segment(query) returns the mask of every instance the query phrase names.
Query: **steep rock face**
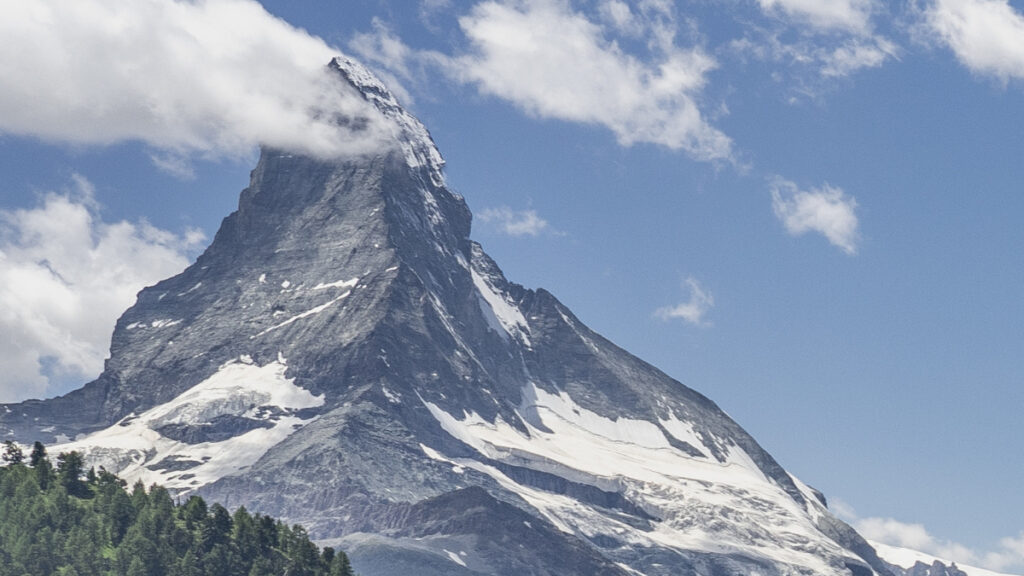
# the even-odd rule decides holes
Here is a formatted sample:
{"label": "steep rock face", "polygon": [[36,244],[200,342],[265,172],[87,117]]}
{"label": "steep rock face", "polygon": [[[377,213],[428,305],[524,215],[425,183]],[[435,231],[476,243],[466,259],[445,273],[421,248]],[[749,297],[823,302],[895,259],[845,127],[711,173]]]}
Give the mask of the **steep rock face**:
{"label": "steep rock face", "polygon": [[365,157],[325,160],[265,149],[235,212],[225,220],[209,249],[183,273],[144,290],[117,324],[106,369],[98,379],[64,398],[5,407],[0,413],[0,426],[22,441],[75,439],[51,450],[84,450],[91,461],[128,476],[306,523],[316,537],[348,548],[363,574],[401,574],[415,567],[419,574],[889,574],[889,569],[853,530],[829,514],[821,497],[789,474],[715,404],[591,331],[550,293],[514,285],[470,238],[470,215],[464,201],[444,187],[441,158],[425,130],[366,69],[346,58],[330,64],[348,90],[358,90],[395,129],[393,147]]}

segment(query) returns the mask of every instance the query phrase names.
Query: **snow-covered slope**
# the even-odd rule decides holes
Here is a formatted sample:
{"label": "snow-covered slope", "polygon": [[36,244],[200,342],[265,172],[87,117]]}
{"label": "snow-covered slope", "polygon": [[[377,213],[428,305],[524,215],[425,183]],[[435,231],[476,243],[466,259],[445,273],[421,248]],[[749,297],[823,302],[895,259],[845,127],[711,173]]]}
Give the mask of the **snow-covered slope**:
{"label": "snow-covered slope", "polygon": [[[669,411],[669,419],[651,421],[627,418],[610,419],[577,405],[566,392],[550,393],[529,383],[522,395],[524,402],[518,414],[533,413],[532,423],[524,417],[526,429],[520,431],[498,417],[492,423],[471,412],[455,416],[428,402],[427,406],[446,432],[473,448],[484,458],[450,458],[424,445],[423,450],[431,458],[451,464],[456,470],[473,469],[488,475],[505,488],[521,497],[562,531],[582,535],[592,541],[616,542],[615,547],[643,550],[659,547],[740,555],[751,558],[803,568],[817,574],[847,573],[846,562],[859,562],[836,543],[822,538],[814,519],[828,512],[814,498],[799,502],[770,480],[741,447],[730,443],[720,460],[712,456],[690,424],[679,420]],[[488,460],[537,470],[618,494],[648,515],[649,521],[643,524],[564,495],[554,494],[516,482]],[[688,450],[675,448],[669,438],[686,443]]]}
{"label": "snow-covered slope", "polygon": [[90,463],[118,473],[127,480],[161,484],[180,493],[186,493],[223,477],[244,472],[272,447],[316,417],[302,417],[302,410],[323,406],[324,399],[294,385],[293,380],[285,376],[286,364],[284,357],[263,366],[255,366],[251,357],[243,356],[238,361],[225,364],[214,374],[168,402],[152,408],[138,415],[132,413],[106,429],[51,447],[52,453],[81,451]]}
{"label": "snow-covered slope", "polygon": [[125,475],[307,524],[316,537],[346,547],[363,576],[479,574],[626,575],[888,575],[890,570],[857,533],[829,513],[820,495],[794,478],[714,403],[594,333],[553,295],[513,284],[469,236],[471,217],[463,199],[445,188],[442,160],[427,132],[368,70],[348,59],[338,58],[328,68],[394,124],[395,145],[379,155],[326,161],[266,148],[238,205],[203,256],[181,274],[142,291],[115,329],[110,359],[100,378],[66,397],[0,409],[0,432],[26,441],[76,438],[50,450],[84,450],[92,462]]}

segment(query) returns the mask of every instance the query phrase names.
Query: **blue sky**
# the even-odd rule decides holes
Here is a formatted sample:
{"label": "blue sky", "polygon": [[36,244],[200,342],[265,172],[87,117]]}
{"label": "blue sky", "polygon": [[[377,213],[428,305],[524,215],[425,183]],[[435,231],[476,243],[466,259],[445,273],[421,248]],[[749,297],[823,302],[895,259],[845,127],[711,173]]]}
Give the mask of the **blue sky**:
{"label": "blue sky", "polygon": [[552,291],[597,331],[719,403],[792,472],[832,497],[836,509],[870,537],[993,569],[1024,572],[1023,461],[1019,441],[1024,435],[1024,226],[1024,5],[1017,0],[724,0],[267,1],[133,2],[130,8],[96,0],[74,2],[0,0],[0,30],[5,56],[0,68],[0,323],[7,353],[0,360],[0,402],[62,393],[85,382],[100,371],[114,321],[140,288],[178,271],[206,245],[246,184],[260,141],[310,152],[353,152],[369,144],[326,132],[309,110],[357,106],[323,92],[318,73],[331,55],[341,50],[373,67],[430,129],[448,163],[447,178],[475,212],[474,234],[513,281]]}

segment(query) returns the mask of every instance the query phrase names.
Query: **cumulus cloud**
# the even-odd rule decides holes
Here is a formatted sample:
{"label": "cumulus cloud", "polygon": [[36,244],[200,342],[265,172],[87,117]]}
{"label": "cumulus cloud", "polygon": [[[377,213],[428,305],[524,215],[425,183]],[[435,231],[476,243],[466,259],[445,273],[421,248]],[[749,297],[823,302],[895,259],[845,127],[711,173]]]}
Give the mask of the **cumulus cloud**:
{"label": "cumulus cloud", "polygon": [[153,160],[175,172],[188,172],[182,160],[194,154],[210,157],[237,157],[249,154],[257,143],[325,156],[361,153],[385,146],[390,129],[362,98],[326,71],[327,62],[339,53],[325,42],[273,16],[254,0],[139,0],[131,2],[35,0],[0,0],[0,34],[4,39],[5,56],[0,63],[0,132],[35,137],[47,141],[104,145],[123,141],[141,141],[161,151]]}
{"label": "cumulus cloud", "polygon": [[922,524],[901,522],[890,518],[864,518],[856,521],[854,525],[858,532],[867,539],[902,548],[923,552],[941,558],[966,563],[974,563],[977,559],[976,555],[970,548],[954,542],[937,539],[929,533]]}
{"label": "cumulus cloud", "polygon": [[469,52],[450,60],[450,71],[457,79],[476,85],[481,92],[510,101],[529,113],[541,117],[603,126],[611,130],[623,145],[645,142],[683,150],[702,160],[726,159],[731,155],[731,140],[705,120],[696,100],[705,85],[705,75],[717,65],[712,57],[699,48],[681,48],[674,44],[666,45],[664,18],[651,20],[648,28],[657,42],[652,63],[625,52],[600,24],[558,0],[525,0],[521,2],[481,2],[458,21],[472,48]]}
{"label": "cumulus cloud", "polygon": [[0,212],[0,345],[0,403],[61,393],[65,384],[79,385],[99,374],[109,347],[111,334],[117,317],[130,305],[141,288],[181,271],[189,262],[188,254],[202,243],[205,237],[196,230],[177,235],[143,222],[104,223],[98,216],[90,182],[75,175],[71,191],[47,194],[36,208]]}
{"label": "cumulus cloud", "polygon": [[845,194],[843,189],[826,184],[821,187],[808,190],[800,190],[795,183],[777,177],[771,183],[772,204],[774,213],[791,235],[797,236],[810,232],[817,232],[825,236],[829,242],[851,255],[856,253],[858,237],[858,219],[856,213],[857,204],[855,199]]}
{"label": "cumulus cloud", "polygon": [[[409,49],[385,25],[375,24],[374,31],[358,36],[350,46],[356,53],[397,75],[409,78],[412,64],[439,71],[459,83],[475,86],[481,93],[508,101],[533,116],[604,127],[612,131],[622,145],[648,143],[683,150],[699,160],[731,160],[732,141],[708,122],[698,102],[706,83],[706,75],[718,65],[715,60],[699,47],[680,48],[676,41],[677,28],[671,3],[655,0],[644,0],[636,10],[623,2],[603,1],[594,16],[575,11],[566,0],[492,0],[478,3],[458,20],[469,46],[455,55]],[[628,53],[620,40],[641,37],[647,41],[644,55]]]}
{"label": "cumulus cloud", "polygon": [[988,550],[972,548],[956,542],[939,538],[933,535],[921,523],[909,523],[890,518],[873,517],[867,518],[860,518],[852,507],[838,499],[833,499],[831,506],[832,510],[849,523],[866,539],[888,546],[916,551],[941,559],[946,563],[954,562],[962,566],[972,565],[991,570],[999,571],[1011,569],[1018,570],[1024,567],[1024,531],[1016,537],[1007,537],[1000,539],[993,549]]}
{"label": "cumulus cloud", "polygon": [[690,277],[685,280],[684,288],[688,291],[688,299],[676,305],[663,307],[655,311],[655,315],[663,320],[668,320],[678,318],[694,325],[705,325],[704,317],[714,305],[714,300],[712,294],[702,287],[696,279]]}
{"label": "cumulus cloud", "polygon": [[549,228],[548,222],[539,216],[536,211],[532,209],[517,211],[505,207],[491,208],[483,210],[477,214],[477,218],[482,222],[495,225],[500,232],[512,236],[531,236],[536,237]]}
{"label": "cumulus cloud", "polygon": [[1024,79],[1024,16],[1005,0],[935,0],[926,5],[923,13],[926,30],[950,48],[963,65],[976,73],[994,76],[1004,81],[1012,79]]}
{"label": "cumulus cloud", "polygon": [[997,550],[984,553],[981,561],[982,565],[998,570],[1014,569],[1019,570],[1024,569],[1024,530],[1020,534],[1015,537],[1005,537],[1000,539]]}

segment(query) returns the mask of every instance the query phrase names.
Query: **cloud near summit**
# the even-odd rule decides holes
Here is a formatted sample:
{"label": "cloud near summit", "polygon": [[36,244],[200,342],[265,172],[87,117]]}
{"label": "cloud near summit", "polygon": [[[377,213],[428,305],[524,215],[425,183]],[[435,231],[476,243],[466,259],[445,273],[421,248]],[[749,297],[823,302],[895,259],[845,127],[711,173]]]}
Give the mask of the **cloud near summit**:
{"label": "cloud near summit", "polygon": [[600,1],[596,14],[587,14],[560,0],[489,1],[479,2],[457,20],[467,46],[450,54],[409,49],[388,27],[378,23],[373,32],[356,36],[350,46],[360,57],[399,76],[409,78],[410,61],[441,71],[451,80],[475,88],[482,94],[504,100],[531,116],[607,128],[623,146],[645,143],[683,151],[701,161],[733,160],[733,141],[710,122],[700,102],[708,74],[719,65],[713,56],[699,46],[682,46],[677,37],[685,26],[679,23],[671,3],[650,1],[633,6],[619,0]]}
{"label": "cloud near summit", "polygon": [[[34,137],[50,142],[103,145],[126,141],[140,141],[159,151],[153,156],[158,165],[168,166],[194,155],[217,158],[249,155],[257,143],[325,156],[364,152],[384,145],[388,127],[373,121],[377,114],[356,94],[326,73],[326,64],[339,53],[325,42],[269,14],[259,3],[249,0],[207,0],[203,1],[139,0],[127,2],[32,0],[0,0],[0,34],[4,39],[5,56],[0,64],[0,133]],[[337,115],[371,120],[357,133],[336,125]]]}

